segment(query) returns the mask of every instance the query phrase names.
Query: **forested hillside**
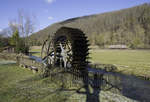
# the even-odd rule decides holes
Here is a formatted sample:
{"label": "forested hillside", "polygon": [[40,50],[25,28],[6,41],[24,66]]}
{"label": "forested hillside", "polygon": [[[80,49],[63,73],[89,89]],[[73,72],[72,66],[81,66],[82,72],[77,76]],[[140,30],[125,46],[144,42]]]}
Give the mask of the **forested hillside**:
{"label": "forested hillside", "polygon": [[126,45],[131,48],[150,48],[150,4],[146,4],[148,3],[145,4],[130,8],[117,11],[100,14],[87,16],[69,19],[65,21],[59,22],[52,25],[34,34],[30,37],[32,39],[31,42],[33,45],[42,43],[46,39],[48,35],[53,35],[56,31],[56,30],[62,26],[64,26],[78,28],[85,32],[87,35],[92,45],[98,45],[101,47],[103,47],[109,45],[116,45],[121,44]]}

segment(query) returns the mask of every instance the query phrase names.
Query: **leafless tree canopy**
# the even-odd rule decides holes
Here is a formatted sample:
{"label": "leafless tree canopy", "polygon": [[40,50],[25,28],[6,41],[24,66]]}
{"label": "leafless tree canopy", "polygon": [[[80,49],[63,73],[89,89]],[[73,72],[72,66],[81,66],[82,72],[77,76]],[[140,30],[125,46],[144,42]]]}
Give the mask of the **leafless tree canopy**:
{"label": "leafless tree canopy", "polygon": [[32,14],[25,13],[24,10],[18,10],[18,17],[16,19],[12,20],[9,21],[10,34],[12,35],[17,29],[19,32],[20,37],[24,38],[26,46],[27,44],[28,46],[28,39],[29,35],[33,33],[35,29],[35,24],[34,19],[35,21],[35,16]]}

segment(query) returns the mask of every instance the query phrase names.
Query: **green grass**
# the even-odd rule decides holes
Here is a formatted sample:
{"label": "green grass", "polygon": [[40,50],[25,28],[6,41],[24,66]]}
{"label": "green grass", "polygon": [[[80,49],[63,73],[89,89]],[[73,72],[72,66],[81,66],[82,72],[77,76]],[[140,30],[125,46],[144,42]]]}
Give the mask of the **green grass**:
{"label": "green grass", "polygon": [[89,51],[91,52],[90,57],[92,57],[91,61],[95,63],[106,64],[112,64],[116,66],[117,66],[118,70],[119,71],[120,71],[127,74],[141,75],[148,76],[150,77],[149,72],[150,74],[150,50],[91,50],[93,51]]}
{"label": "green grass", "polygon": [[51,82],[49,78],[42,79],[38,74],[33,74],[31,70],[21,68],[14,64],[10,64],[12,65],[0,65],[0,102],[64,102],[64,101],[69,93],[65,93],[65,92],[59,90],[60,86],[60,85],[53,82]]}
{"label": "green grass", "polygon": [[31,52],[33,56],[41,57],[41,49],[31,49],[30,52]]}

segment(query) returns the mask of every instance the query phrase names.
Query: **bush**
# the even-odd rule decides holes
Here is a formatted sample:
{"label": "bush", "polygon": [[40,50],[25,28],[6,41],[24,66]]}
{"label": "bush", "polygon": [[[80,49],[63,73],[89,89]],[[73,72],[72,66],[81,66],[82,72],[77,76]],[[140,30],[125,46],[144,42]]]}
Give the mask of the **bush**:
{"label": "bush", "polygon": [[15,46],[15,53],[21,53],[28,54],[29,50],[29,46],[27,46],[25,42],[25,38],[20,38],[19,33],[19,32],[17,29],[13,34],[11,38],[10,37],[10,42],[11,46]]}

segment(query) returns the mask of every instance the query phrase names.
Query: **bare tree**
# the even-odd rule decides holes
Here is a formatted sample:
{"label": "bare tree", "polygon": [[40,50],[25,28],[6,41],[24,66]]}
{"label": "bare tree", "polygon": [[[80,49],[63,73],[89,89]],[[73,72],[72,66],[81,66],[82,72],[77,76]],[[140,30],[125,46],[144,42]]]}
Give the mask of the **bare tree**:
{"label": "bare tree", "polygon": [[13,33],[18,29],[18,25],[16,21],[17,20],[12,20],[10,21],[9,22],[9,29],[6,30],[6,31],[8,35],[8,36],[12,36]]}
{"label": "bare tree", "polygon": [[35,16],[27,14],[22,10],[18,10],[18,27],[20,34],[25,40],[25,45],[29,46],[29,42],[28,44],[29,40],[28,42],[29,38],[28,40],[29,35],[33,33],[35,29],[35,21],[34,23],[35,18],[34,20]]}
{"label": "bare tree", "polygon": [[34,19],[35,21],[35,16],[32,15],[24,12],[23,10],[18,10],[18,17],[14,20],[9,21],[10,34],[12,35],[17,29],[19,32],[19,36],[24,39],[22,39],[23,41],[25,46],[23,47],[29,48],[29,35],[33,33],[35,29],[35,24]]}

